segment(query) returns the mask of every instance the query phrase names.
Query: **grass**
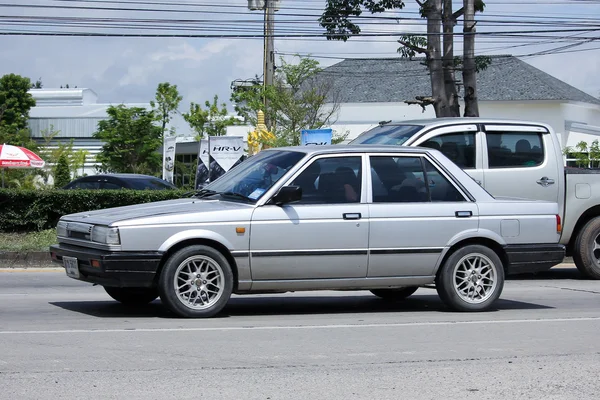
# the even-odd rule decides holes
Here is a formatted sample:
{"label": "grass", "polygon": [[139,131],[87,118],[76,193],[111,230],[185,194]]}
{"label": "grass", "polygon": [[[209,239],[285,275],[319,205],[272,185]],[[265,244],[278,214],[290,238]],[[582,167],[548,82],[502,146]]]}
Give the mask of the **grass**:
{"label": "grass", "polygon": [[8,233],[0,232],[0,251],[22,252],[39,251],[48,251],[49,246],[56,243],[56,230],[53,229],[36,232],[18,233]]}

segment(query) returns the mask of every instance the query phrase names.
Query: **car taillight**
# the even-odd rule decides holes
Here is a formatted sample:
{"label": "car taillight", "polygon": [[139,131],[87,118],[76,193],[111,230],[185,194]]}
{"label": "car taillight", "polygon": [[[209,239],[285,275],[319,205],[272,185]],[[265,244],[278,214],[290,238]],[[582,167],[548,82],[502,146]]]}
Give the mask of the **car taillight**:
{"label": "car taillight", "polygon": [[561,233],[562,231],[562,227],[560,214],[559,216],[557,213],[556,218],[556,227],[557,233]]}

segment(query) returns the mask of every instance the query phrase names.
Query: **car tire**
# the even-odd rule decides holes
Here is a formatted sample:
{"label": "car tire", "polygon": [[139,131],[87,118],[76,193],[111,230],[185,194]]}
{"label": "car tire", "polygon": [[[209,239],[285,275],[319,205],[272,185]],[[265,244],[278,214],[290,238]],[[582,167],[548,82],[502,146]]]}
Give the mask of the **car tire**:
{"label": "car tire", "polygon": [[104,288],[107,294],[115,300],[126,305],[145,305],[156,299],[159,295],[157,288],[131,287],[122,288],[120,287],[111,287],[105,286]]}
{"label": "car tire", "polygon": [[159,281],[159,291],[162,302],[169,310],[180,316],[190,318],[204,318],[211,317],[219,313],[227,303],[233,290],[233,274],[229,263],[223,254],[211,247],[202,245],[193,245],[179,250],[168,258],[161,273]]}
{"label": "car tire", "polygon": [[573,258],[577,268],[585,278],[597,280],[600,279],[600,217],[596,217],[585,224],[577,236],[574,246],[573,253]]}
{"label": "car tire", "polygon": [[387,301],[398,301],[403,300],[407,298],[417,291],[418,287],[417,286],[413,287],[407,287],[392,289],[376,289],[370,290],[371,293]]}
{"label": "car tire", "polygon": [[499,297],[503,289],[504,283],[504,270],[502,262],[496,253],[491,249],[482,245],[468,245],[454,251],[446,260],[438,272],[436,279],[436,289],[443,302],[452,309],[458,311],[484,311],[490,308]]}

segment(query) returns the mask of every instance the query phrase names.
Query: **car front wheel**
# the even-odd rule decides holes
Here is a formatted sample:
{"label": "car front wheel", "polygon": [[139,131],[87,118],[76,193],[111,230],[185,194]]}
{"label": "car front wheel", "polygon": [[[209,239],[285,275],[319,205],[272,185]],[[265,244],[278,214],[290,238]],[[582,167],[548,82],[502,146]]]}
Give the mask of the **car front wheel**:
{"label": "car front wheel", "polygon": [[159,291],[162,302],[173,312],[183,317],[200,318],[211,317],[220,312],[229,300],[233,289],[233,274],[227,259],[218,251],[211,247],[200,245],[194,245],[182,249],[174,253],[166,262],[161,274],[159,282]]}
{"label": "car front wheel", "polygon": [[458,311],[483,311],[489,309],[494,302],[499,298],[504,286],[504,271],[502,262],[496,253],[488,247],[480,245],[467,245],[457,250],[449,256],[442,266],[436,278],[436,288],[440,297],[447,306]]}

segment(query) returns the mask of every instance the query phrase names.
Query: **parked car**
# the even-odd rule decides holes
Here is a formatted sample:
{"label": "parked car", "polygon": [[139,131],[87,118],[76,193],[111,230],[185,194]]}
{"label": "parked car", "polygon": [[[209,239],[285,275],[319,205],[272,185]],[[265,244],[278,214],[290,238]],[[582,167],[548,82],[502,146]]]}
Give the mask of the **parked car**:
{"label": "parked car", "polygon": [[78,178],[61,188],[64,189],[122,189],[145,190],[157,190],[176,189],[176,186],[165,180],[152,176],[140,174],[97,174]]}
{"label": "parked car", "polygon": [[438,119],[382,123],[378,126],[361,134],[351,144],[422,146],[439,150],[464,170],[493,196],[507,196],[559,202],[561,219],[563,226],[560,242],[565,245],[567,255],[572,256],[579,271],[587,278],[600,280],[600,170],[565,168],[560,144],[556,134],[549,125],[535,122],[477,118],[442,118]]}
{"label": "parked car", "polygon": [[217,314],[226,304],[232,293],[243,294],[328,289],[337,290],[367,290],[384,299],[400,299],[410,296],[420,286],[434,284],[442,300],[454,310],[476,311],[489,309],[502,292],[505,274],[545,270],[562,261],[565,247],[558,244],[560,229],[557,203],[494,198],[439,151],[410,147],[314,146],[264,150],[197,192],[195,197],[72,214],[62,217],[57,226],[58,243],[50,248],[53,261],[63,264],[69,277],[103,285],[110,296],[124,303],[147,303],[159,296],[164,304],[177,315],[188,317],[208,317]]}

